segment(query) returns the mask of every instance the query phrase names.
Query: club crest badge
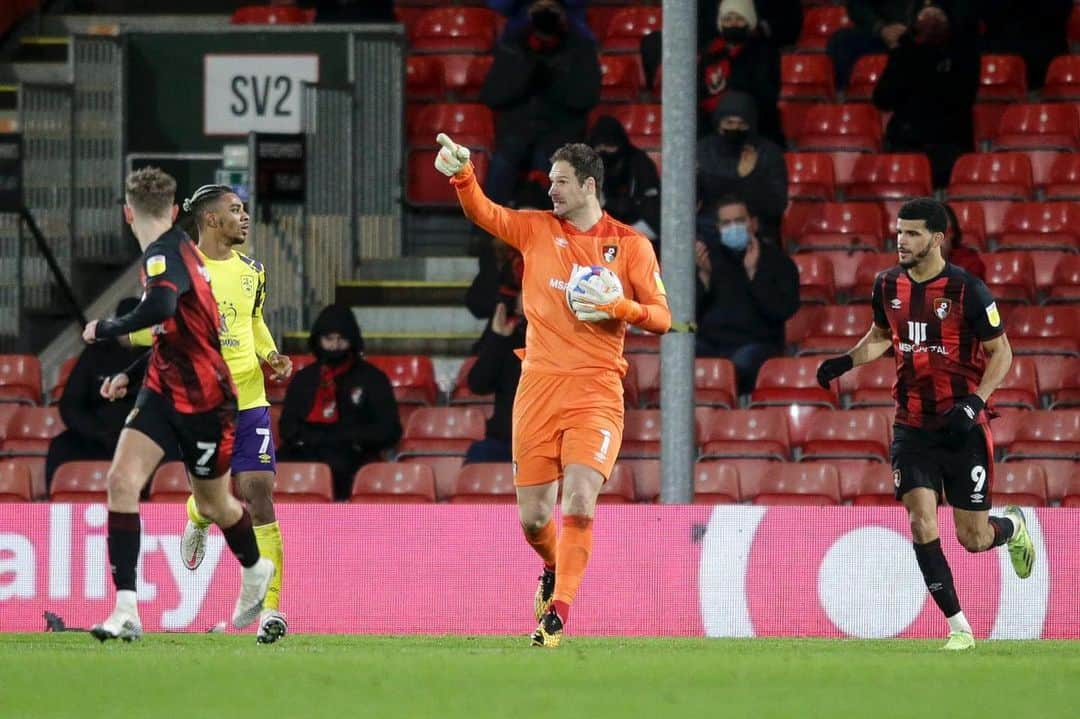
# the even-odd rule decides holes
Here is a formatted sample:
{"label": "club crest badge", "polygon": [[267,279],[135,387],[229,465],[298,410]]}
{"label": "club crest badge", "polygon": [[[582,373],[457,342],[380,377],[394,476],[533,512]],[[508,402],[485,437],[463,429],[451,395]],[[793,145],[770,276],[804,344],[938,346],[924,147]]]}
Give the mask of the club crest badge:
{"label": "club crest badge", "polygon": [[939,320],[945,320],[949,314],[952,304],[952,300],[945,298],[939,298],[934,300],[933,307],[934,305],[934,313]]}
{"label": "club crest badge", "polygon": [[617,245],[605,245],[603,248],[603,259],[605,263],[610,263],[614,261],[617,255],[618,248]]}

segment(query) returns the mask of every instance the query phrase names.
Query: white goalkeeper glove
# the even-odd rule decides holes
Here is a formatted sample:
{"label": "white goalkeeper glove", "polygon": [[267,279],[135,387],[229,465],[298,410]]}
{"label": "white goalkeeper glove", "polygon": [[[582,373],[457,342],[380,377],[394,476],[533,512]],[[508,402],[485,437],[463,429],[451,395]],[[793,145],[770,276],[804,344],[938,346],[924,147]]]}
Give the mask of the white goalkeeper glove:
{"label": "white goalkeeper glove", "polygon": [[614,312],[615,304],[623,298],[621,283],[615,275],[611,273],[613,277],[609,278],[594,276],[578,284],[576,289],[572,294],[570,306],[575,315],[579,320],[587,322],[596,322],[607,321],[615,318]]}
{"label": "white goalkeeper glove", "polygon": [[441,148],[436,157],[434,165],[437,170],[448,177],[452,177],[462,171],[470,159],[470,150],[453,142],[451,138],[444,133],[439,133],[436,139]]}

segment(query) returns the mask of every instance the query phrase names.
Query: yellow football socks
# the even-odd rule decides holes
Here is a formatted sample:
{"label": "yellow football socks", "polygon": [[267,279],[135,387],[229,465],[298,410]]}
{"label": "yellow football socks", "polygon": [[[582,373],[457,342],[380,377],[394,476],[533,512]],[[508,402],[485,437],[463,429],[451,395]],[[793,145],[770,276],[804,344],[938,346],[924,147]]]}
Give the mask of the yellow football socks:
{"label": "yellow football socks", "polygon": [[212,522],[208,519],[202,516],[199,512],[193,495],[189,495],[186,505],[188,518],[196,525],[200,528],[204,529],[209,526]]}
{"label": "yellow football socks", "polygon": [[267,591],[264,602],[264,609],[278,610],[280,606],[280,595],[283,577],[284,561],[283,545],[279,525],[276,521],[272,523],[253,527],[261,556],[270,558],[275,566],[275,573]]}

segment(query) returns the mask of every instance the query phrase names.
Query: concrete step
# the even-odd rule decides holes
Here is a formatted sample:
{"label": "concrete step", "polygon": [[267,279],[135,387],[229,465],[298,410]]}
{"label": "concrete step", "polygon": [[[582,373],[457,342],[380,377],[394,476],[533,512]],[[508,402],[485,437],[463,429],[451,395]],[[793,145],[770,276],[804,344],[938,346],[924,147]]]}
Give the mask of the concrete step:
{"label": "concrete step", "polygon": [[453,307],[396,307],[391,310],[379,307],[354,307],[353,312],[363,331],[375,334],[393,334],[419,336],[445,336],[470,335],[479,338],[486,321],[474,318],[464,306]]}
{"label": "concrete step", "polygon": [[18,62],[67,62],[70,39],[70,35],[33,35],[21,37],[13,59]]}
{"label": "concrete step", "polygon": [[[464,357],[473,353],[473,349],[479,335],[470,333],[457,334],[447,333],[439,335],[430,334],[382,333],[364,331],[365,351],[370,355],[413,354],[432,356],[444,356]],[[283,339],[283,351],[290,353],[308,353],[309,332],[286,332]]]}
{"label": "concrete step", "polygon": [[442,282],[471,282],[479,270],[476,258],[470,257],[410,257],[376,260],[366,260],[361,263],[354,274],[356,280],[396,280]]}
{"label": "concrete step", "polygon": [[382,280],[353,280],[338,283],[335,295],[335,303],[356,307],[363,306],[387,307],[392,306],[463,306],[470,281],[442,281]]}
{"label": "concrete step", "polygon": [[72,83],[71,66],[66,62],[13,62],[0,64],[0,83],[7,84],[24,82],[29,83],[60,84]]}
{"label": "concrete step", "polygon": [[110,15],[94,14],[78,15],[74,14],[62,15],[43,14],[41,18],[41,33],[50,35],[91,34],[118,34],[120,29],[131,30],[175,31],[180,32],[196,28],[226,27],[230,25],[230,14],[222,14],[158,15],[154,14],[136,15]]}
{"label": "concrete step", "polygon": [[0,114],[4,114],[18,110],[19,89],[18,85],[11,84],[0,85]]}

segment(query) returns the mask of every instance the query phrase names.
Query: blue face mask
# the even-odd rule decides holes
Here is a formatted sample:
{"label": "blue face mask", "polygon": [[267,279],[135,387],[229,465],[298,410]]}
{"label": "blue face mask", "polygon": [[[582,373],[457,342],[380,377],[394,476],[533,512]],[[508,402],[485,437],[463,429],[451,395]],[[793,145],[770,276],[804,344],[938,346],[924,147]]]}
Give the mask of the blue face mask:
{"label": "blue face mask", "polygon": [[748,246],[749,236],[747,225],[743,223],[731,223],[720,228],[720,239],[722,244],[729,249],[735,251],[743,251]]}

